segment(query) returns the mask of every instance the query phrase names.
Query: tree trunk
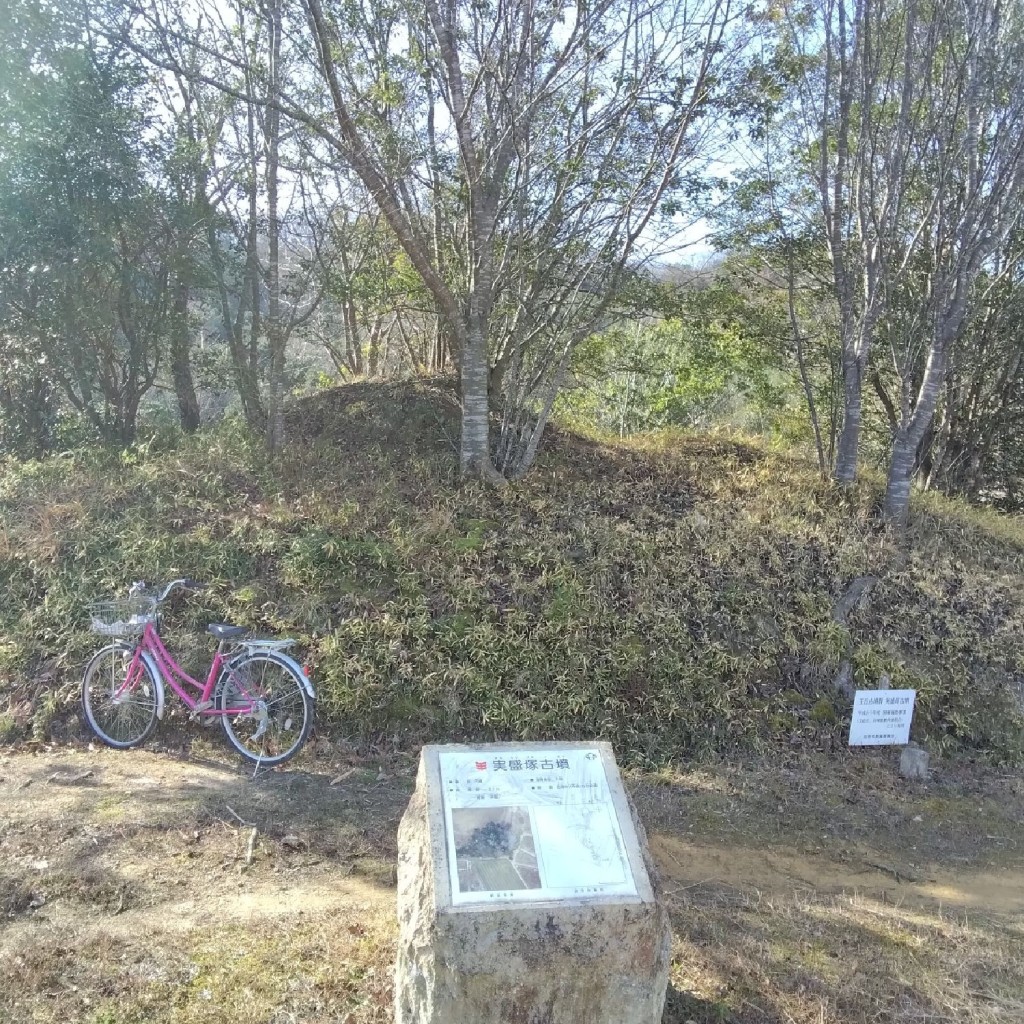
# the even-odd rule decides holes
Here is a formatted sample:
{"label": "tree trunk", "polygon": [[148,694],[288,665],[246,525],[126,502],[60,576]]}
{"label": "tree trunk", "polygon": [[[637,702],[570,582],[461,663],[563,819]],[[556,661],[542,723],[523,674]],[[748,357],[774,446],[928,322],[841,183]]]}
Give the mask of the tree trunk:
{"label": "tree trunk", "polygon": [[284,346],[275,339],[273,331],[268,331],[268,338],[271,347],[270,372],[270,381],[268,402],[267,434],[266,439],[268,451],[275,453],[279,451],[283,445],[285,437],[284,410],[284,390],[285,356]]}
{"label": "tree trunk", "polygon": [[280,7],[277,0],[272,0],[268,10],[268,18],[271,48],[266,115],[267,156],[266,173],[268,225],[268,305],[267,336],[270,353],[270,371],[267,434],[267,449],[272,453],[279,452],[284,442],[284,386],[286,333],[282,319],[281,301],[279,191],[278,173],[280,140],[280,112],[278,104],[282,24]]}
{"label": "tree trunk", "polygon": [[916,458],[917,447],[910,436],[907,428],[901,427],[894,438],[892,454],[883,505],[883,517],[888,524],[901,529],[905,525],[908,513],[911,485]]}
{"label": "tree trunk", "polygon": [[834,480],[843,485],[852,484],[856,478],[861,428],[862,402],[862,382],[860,361],[855,357],[843,359],[843,420],[837,450],[834,474]]}
{"label": "tree trunk", "polygon": [[246,260],[246,273],[239,292],[237,313],[233,315],[225,265],[221,250],[212,208],[207,201],[205,209],[208,245],[220,302],[222,330],[230,351],[233,374],[246,422],[251,430],[261,429],[264,421],[257,377],[248,357],[248,353],[243,334],[243,321],[250,299],[249,275],[252,269],[250,259]]}
{"label": "tree trunk", "polygon": [[787,302],[791,328],[793,335],[798,368],[814,436],[819,469],[823,479],[827,478],[828,468],[813,385],[808,370],[805,355],[804,340],[797,309],[795,260],[790,248],[787,264]]}
{"label": "tree trunk", "polygon": [[179,281],[176,286],[173,302],[173,320],[171,336],[171,369],[173,384],[178,404],[181,428],[186,432],[192,433],[200,427],[200,412],[190,364],[190,342],[188,320],[189,287],[185,281]]}
{"label": "tree trunk", "polygon": [[372,379],[377,378],[379,374],[382,327],[379,318],[373,324],[370,330],[367,349],[367,375]]}
{"label": "tree trunk", "polygon": [[932,422],[946,370],[946,353],[963,320],[962,305],[951,316],[952,323],[942,326],[943,335],[934,340],[912,415],[902,423],[895,436],[882,513],[887,524],[898,529],[905,527],[908,515],[911,484],[917,462],[917,453]]}
{"label": "tree trunk", "polygon": [[489,436],[489,374],[487,338],[479,323],[473,323],[467,331],[462,353],[461,382],[462,416],[460,462],[463,476],[478,475],[488,480],[498,476],[491,463]]}

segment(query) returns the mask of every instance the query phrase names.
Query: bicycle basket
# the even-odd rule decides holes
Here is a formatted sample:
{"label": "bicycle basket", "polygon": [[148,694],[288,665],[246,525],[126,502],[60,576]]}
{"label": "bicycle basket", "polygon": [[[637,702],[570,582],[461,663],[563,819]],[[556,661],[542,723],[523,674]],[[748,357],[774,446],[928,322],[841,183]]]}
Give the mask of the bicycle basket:
{"label": "bicycle basket", "polygon": [[111,600],[91,603],[88,607],[91,630],[95,633],[111,636],[128,636],[141,634],[147,624],[156,622],[156,598],[145,594],[135,594],[126,599]]}

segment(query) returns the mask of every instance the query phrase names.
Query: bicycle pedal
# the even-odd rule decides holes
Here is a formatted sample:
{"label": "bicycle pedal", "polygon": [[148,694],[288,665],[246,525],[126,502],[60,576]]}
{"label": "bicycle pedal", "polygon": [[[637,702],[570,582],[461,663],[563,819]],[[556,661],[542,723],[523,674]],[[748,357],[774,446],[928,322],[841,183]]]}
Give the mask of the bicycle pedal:
{"label": "bicycle pedal", "polygon": [[[210,710],[214,707],[214,701],[211,699],[197,704],[193,709],[189,717],[191,721],[196,721],[204,718],[203,712]],[[212,716],[205,716],[205,718],[211,718],[212,721]],[[206,724],[204,720],[203,724]]]}

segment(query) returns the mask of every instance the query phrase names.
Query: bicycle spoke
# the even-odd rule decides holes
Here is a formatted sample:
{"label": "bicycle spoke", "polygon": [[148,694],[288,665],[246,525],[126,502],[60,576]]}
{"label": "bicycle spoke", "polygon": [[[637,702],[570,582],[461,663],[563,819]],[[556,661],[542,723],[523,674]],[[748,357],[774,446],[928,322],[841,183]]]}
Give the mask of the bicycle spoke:
{"label": "bicycle spoke", "polygon": [[236,748],[252,761],[278,763],[297,752],[303,743],[311,721],[311,706],[299,680],[293,671],[272,657],[256,655],[246,661],[229,674],[221,704],[229,712],[222,720],[225,731]]}
{"label": "bicycle spoke", "polygon": [[157,691],[147,666],[133,661],[133,652],[120,648],[110,648],[99,653],[91,664],[83,681],[83,706],[87,720],[95,733],[107,744],[121,747],[132,746],[144,740],[156,723]]}

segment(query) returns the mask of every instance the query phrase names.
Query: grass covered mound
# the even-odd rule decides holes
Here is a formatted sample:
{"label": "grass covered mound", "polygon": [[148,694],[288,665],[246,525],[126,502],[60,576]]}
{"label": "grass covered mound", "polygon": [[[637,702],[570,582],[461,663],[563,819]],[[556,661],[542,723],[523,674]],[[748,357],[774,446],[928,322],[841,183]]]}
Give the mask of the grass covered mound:
{"label": "grass covered mound", "polygon": [[[832,685],[840,663],[850,660],[857,685],[876,686],[881,675],[919,692],[914,735],[946,753],[971,751],[1002,762],[1022,759],[1024,744],[1019,682],[1024,674],[1024,529],[1015,521],[926,495],[915,502],[909,547],[899,552],[873,526],[876,480],[844,493],[819,479],[808,461],[746,441],[670,433],[614,444],[552,429],[536,467],[522,483],[500,491],[481,484],[459,486],[456,475],[457,407],[443,385],[349,385],[308,399],[292,413],[288,451],[270,466],[259,443],[230,423],[165,448],[80,452],[0,469],[0,738],[67,729],[84,661],[100,641],[86,630],[86,602],[122,592],[130,581],[191,576],[214,584],[208,593],[175,601],[166,621],[197,633],[214,618],[301,639],[320,697],[321,723],[338,735],[367,740],[605,737],[632,763],[655,763],[786,744],[841,744],[850,706]],[[880,578],[870,600],[839,626],[831,611],[850,580],[867,573]],[[189,637],[186,647],[197,656],[210,650],[209,638]]]}

